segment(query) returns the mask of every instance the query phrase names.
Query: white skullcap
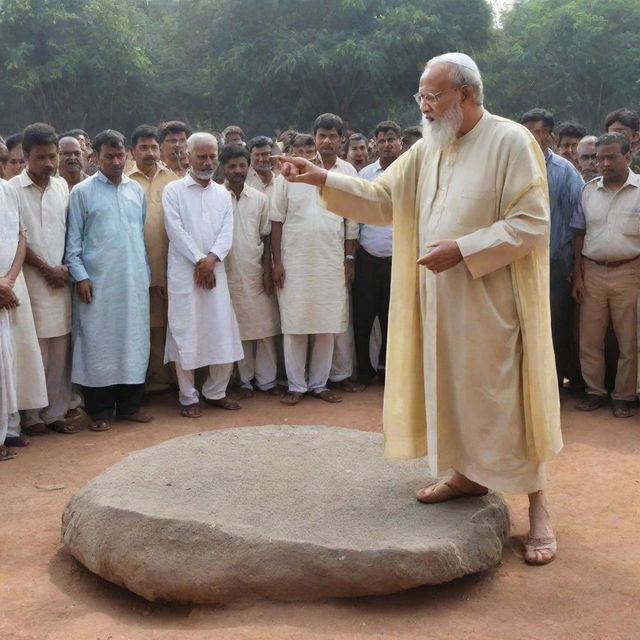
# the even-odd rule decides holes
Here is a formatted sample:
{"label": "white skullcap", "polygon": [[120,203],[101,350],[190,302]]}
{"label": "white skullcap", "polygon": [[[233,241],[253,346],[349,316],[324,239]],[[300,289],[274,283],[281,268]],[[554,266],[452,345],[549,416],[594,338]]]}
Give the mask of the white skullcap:
{"label": "white skullcap", "polygon": [[479,69],[473,59],[466,54],[459,52],[449,52],[433,58],[428,63],[429,65],[437,63],[449,63],[464,67],[480,75]]}

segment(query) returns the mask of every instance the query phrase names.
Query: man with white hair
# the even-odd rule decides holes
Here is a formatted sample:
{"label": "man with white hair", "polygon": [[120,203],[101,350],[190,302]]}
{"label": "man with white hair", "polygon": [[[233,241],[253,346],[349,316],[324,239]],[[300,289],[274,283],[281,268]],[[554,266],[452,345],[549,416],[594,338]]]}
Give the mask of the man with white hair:
{"label": "man with white hair", "polygon": [[476,63],[464,53],[448,53],[427,62],[415,97],[425,118],[423,138],[397,160],[374,183],[329,172],[301,159],[287,159],[282,174],[291,181],[319,185],[328,209],[366,224],[393,224],[393,260],[384,415],[386,457],[409,458],[428,454],[433,472],[453,469],[451,477],[417,492],[417,500],[431,504],[466,496],[481,496],[492,490],[529,493],[530,532],[525,542],[525,562],[545,565],[555,559],[556,543],[543,490],[546,484],[545,462],[561,449],[558,390],[555,379],[549,308],[549,210],[544,159],[534,137],[522,126],[484,111],[482,81]]}
{"label": "man with white hair", "polygon": [[594,135],[587,135],[581,139],[577,146],[578,168],[585,182],[587,182],[599,176],[599,173],[596,164],[596,145],[597,137]]}
{"label": "man with white hair", "polygon": [[233,212],[230,193],[212,180],[217,162],[218,149],[215,137],[209,133],[199,132],[191,135],[187,141],[187,154],[190,167],[186,176],[167,185],[163,193],[163,202],[165,225],[169,241],[167,277],[168,299],[168,323],[165,362],[174,361],[180,390],[179,397],[183,417],[200,418],[199,394],[195,387],[194,370],[207,365],[209,374],[202,387],[202,395],[208,404],[231,410],[240,409],[240,403],[226,396],[226,390],[233,368],[233,363],[244,358],[237,322],[230,296],[223,262],[231,247],[233,232]]}

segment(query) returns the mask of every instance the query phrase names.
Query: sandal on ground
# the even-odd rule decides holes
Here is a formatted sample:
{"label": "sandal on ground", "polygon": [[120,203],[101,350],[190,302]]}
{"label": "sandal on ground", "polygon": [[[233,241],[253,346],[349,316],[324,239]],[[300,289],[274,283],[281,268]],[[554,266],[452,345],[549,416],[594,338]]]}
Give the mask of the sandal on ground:
{"label": "sandal on ground", "polygon": [[18,436],[10,436],[6,437],[4,442],[5,446],[10,447],[27,447],[31,442],[22,435]]}
{"label": "sandal on ground", "polygon": [[581,411],[593,411],[598,409],[602,407],[605,403],[605,397],[595,394],[585,394],[580,402],[575,405],[575,408]]}
{"label": "sandal on ground", "polygon": [[58,433],[63,434],[71,434],[80,432],[81,428],[76,425],[70,424],[64,421],[60,420],[61,421],[55,421],[47,425],[48,428]]}
{"label": "sandal on ground", "polygon": [[93,424],[88,427],[89,430],[97,432],[105,431],[111,429],[111,424],[110,420],[106,419],[98,419]]}
{"label": "sandal on ground", "polygon": [[275,385],[275,386],[265,390],[259,390],[266,394],[272,396],[276,397],[280,397],[284,395],[286,392],[283,388],[278,385]]}
{"label": "sandal on ground", "polygon": [[326,389],[319,392],[312,391],[307,394],[310,397],[318,399],[323,400],[330,403],[339,403],[343,401],[340,395],[328,389]]}
{"label": "sandal on ground", "polygon": [[529,535],[524,542],[524,546],[525,552],[524,559],[527,564],[538,566],[549,564],[556,558],[557,552],[557,543],[555,537],[534,537]]}
{"label": "sandal on ground", "polygon": [[141,423],[149,423],[153,421],[154,417],[139,410],[139,411],[126,415],[117,415],[117,418],[121,420],[134,422]]}
{"label": "sandal on ground", "polygon": [[217,407],[228,410],[238,410],[242,407],[240,403],[226,396],[216,400],[205,398],[205,401],[208,405]]}
{"label": "sandal on ground", "polygon": [[338,382],[331,383],[332,388],[341,390],[341,391],[349,393],[359,393],[365,391],[365,385],[355,383],[351,380],[347,378]]}
{"label": "sandal on ground", "polygon": [[48,432],[45,423],[37,423],[32,425],[26,426],[21,428],[22,433],[28,436],[35,436],[44,435]]}
{"label": "sandal on ground", "polygon": [[617,418],[627,418],[636,415],[637,411],[637,403],[633,401],[618,400],[614,399],[612,402],[612,408],[613,416]]}
{"label": "sandal on ground", "polygon": [[281,397],[280,402],[286,405],[297,405],[302,399],[304,394],[299,392],[292,391],[288,391]]}
{"label": "sandal on ground", "polygon": [[16,457],[16,453],[12,451],[5,446],[4,445],[0,445],[0,461],[4,461],[12,459],[12,458]]}
{"label": "sandal on ground", "polygon": [[448,481],[444,481],[421,489],[416,492],[416,498],[419,502],[427,504],[434,504],[464,497],[478,497],[487,495],[488,491],[487,488],[468,491],[464,491]]}
{"label": "sandal on ground", "polygon": [[180,411],[180,415],[184,417],[193,418],[201,418],[201,408],[199,402],[197,402],[189,405],[182,406]]}

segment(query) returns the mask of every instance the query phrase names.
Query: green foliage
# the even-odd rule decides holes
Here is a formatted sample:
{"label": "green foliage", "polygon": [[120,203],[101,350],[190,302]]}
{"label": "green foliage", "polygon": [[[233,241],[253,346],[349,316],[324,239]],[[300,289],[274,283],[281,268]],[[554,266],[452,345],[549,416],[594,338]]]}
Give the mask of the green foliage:
{"label": "green foliage", "polygon": [[482,56],[488,104],[494,111],[517,119],[526,110],[539,106],[552,110],[557,122],[570,118],[579,119],[593,132],[602,131],[604,118],[609,111],[621,106],[637,107],[640,90],[640,68],[637,61],[640,48],[640,2],[636,0],[530,0],[518,3],[503,19],[503,29],[497,31],[492,47]]}

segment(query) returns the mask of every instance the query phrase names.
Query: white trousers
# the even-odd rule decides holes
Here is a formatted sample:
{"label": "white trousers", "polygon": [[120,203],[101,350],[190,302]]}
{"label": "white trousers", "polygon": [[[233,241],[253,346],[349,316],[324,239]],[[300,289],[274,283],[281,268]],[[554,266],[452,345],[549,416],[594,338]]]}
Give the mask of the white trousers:
{"label": "white trousers", "polygon": [[339,382],[351,377],[353,372],[354,352],[353,329],[351,324],[346,332],[338,334],[334,334],[334,348],[329,378],[333,382]]}
{"label": "white trousers", "polygon": [[264,392],[276,386],[277,368],[277,357],[275,336],[261,339],[241,341],[245,358],[237,362],[242,388],[253,389],[252,381],[255,379],[257,387]]}
{"label": "white trousers", "polygon": [[50,338],[38,339],[44,368],[48,400],[48,406],[42,409],[30,409],[23,412],[24,426],[30,426],[40,423],[50,424],[57,421],[63,421],[66,414],[70,407],[71,399],[71,350],[70,343],[71,334]]}
{"label": "white trousers", "polygon": [[[220,364],[210,365],[208,375],[202,386],[202,395],[206,398],[212,400],[218,400],[224,398],[226,394],[226,390],[233,370],[233,363]],[[197,403],[199,398],[199,394],[194,385],[194,370],[187,371],[182,369],[177,360],[175,363],[176,375],[179,387],[179,401],[181,405],[185,406]]]}
{"label": "white trousers", "polygon": [[4,443],[5,437],[18,437],[21,435],[20,422],[20,416],[19,412],[15,412],[8,415],[7,423],[4,429],[0,429],[0,443]]}
{"label": "white trousers", "polygon": [[[331,367],[334,345],[334,334],[327,333],[323,334],[283,334],[285,365],[287,374],[289,391],[293,392],[306,393],[307,391],[318,392],[325,390]],[[305,373],[309,345],[311,350],[309,361],[308,384]]]}

